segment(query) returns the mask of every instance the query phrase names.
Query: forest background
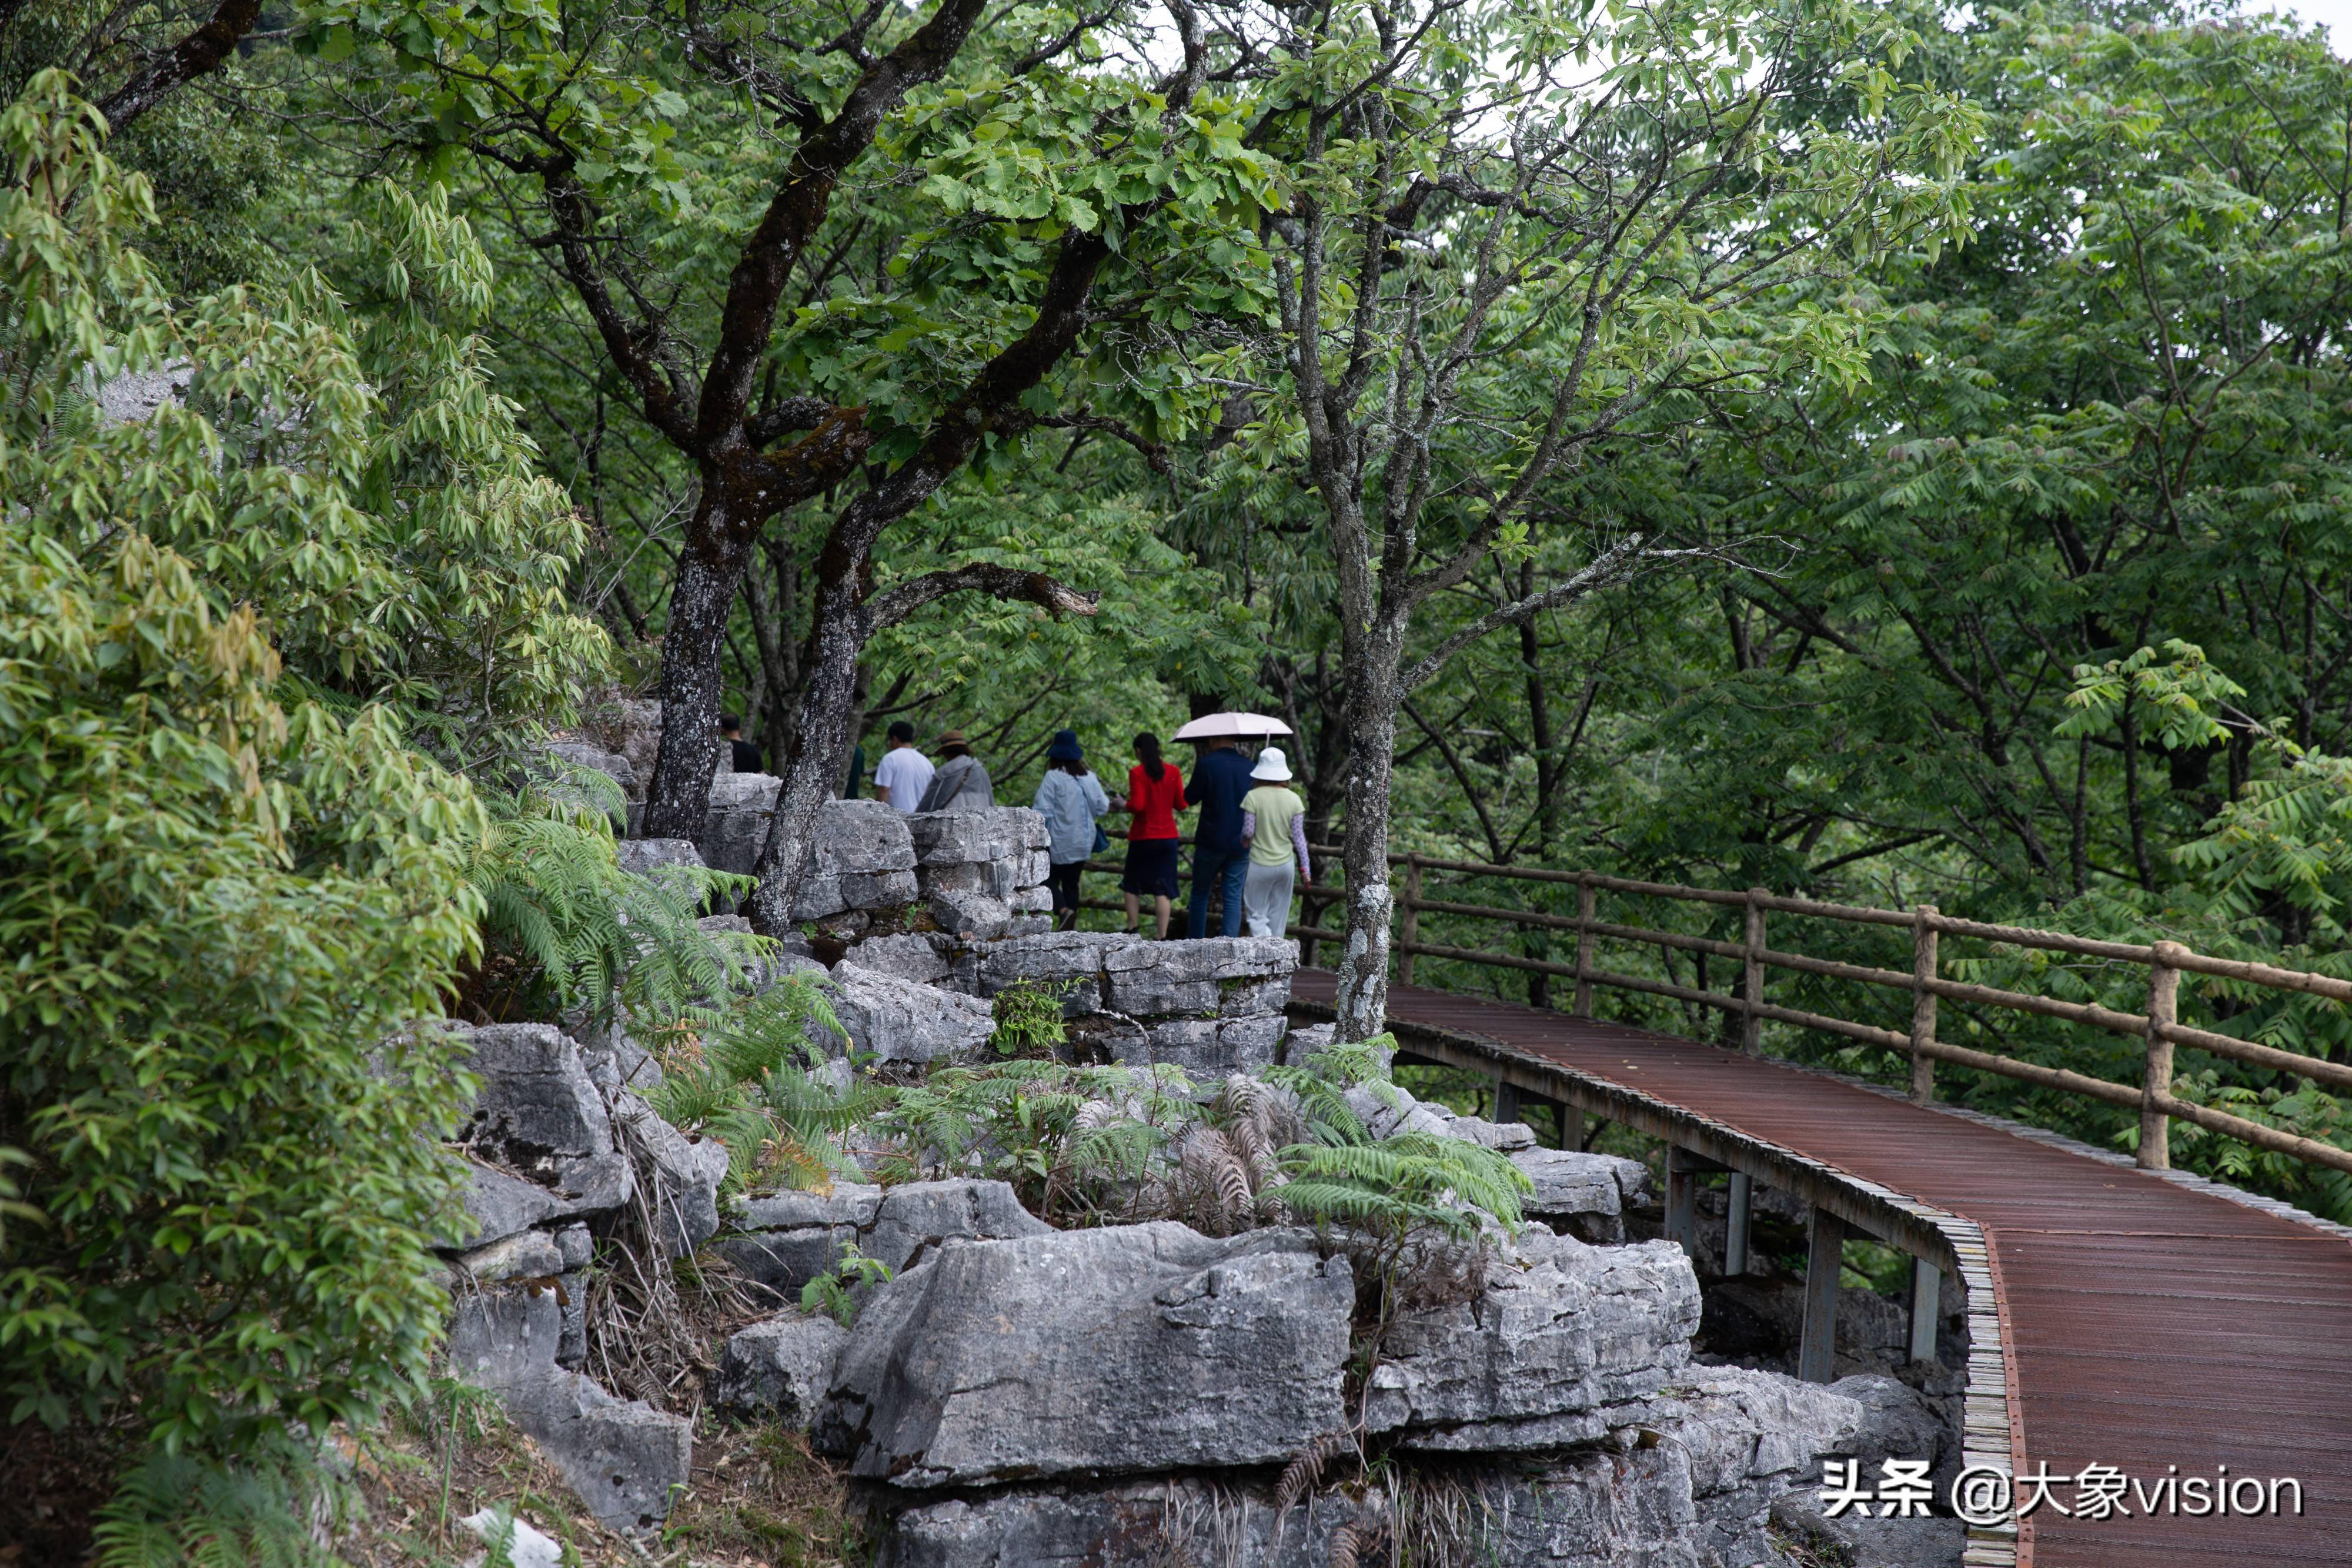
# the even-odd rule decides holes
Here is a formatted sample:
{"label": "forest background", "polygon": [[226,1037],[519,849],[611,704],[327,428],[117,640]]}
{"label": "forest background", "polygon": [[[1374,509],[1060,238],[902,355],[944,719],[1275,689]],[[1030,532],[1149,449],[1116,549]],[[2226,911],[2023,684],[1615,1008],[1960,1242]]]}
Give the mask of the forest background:
{"label": "forest background", "polygon": [[[228,1199],[275,1223],[294,1194],[352,1184],[353,1140],[396,1150],[434,1122],[445,1064],[420,1047],[405,1101],[367,1065],[380,1030],[479,988],[520,931],[500,890],[523,841],[512,768],[609,692],[666,695],[680,713],[735,711],[813,809],[892,718],[971,733],[1004,800],[1026,800],[1052,731],[1073,727],[1115,785],[1132,734],[1225,706],[1283,716],[1317,841],[1907,906],[2260,957],[2341,975],[2352,873],[2352,388],[2347,382],[2352,77],[2293,21],[2153,5],[1375,9],[555,5],[0,0],[5,623],[0,794],[18,828],[0,923],[25,984],[0,1004],[11,1059],[0,1118],[12,1423],[139,1404],[150,1436],[210,1442],[226,1385],[316,1424],[362,1413],[430,1354],[424,1245],[446,1178],[390,1155],[339,1198],[343,1281],[288,1317],[261,1230],[182,1235],[149,1187],[214,1180],[181,1145],[270,1106],[278,1140]],[[2304,1082],[2186,1053],[2180,1093],[2347,1145],[2342,1105]],[[2183,994],[2186,1018],[2341,1061],[2352,1019],[2212,985]],[[2352,1221],[2352,1183],[2182,1127],[2177,1159]],[[2127,1149],[2136,1118],[1953,1071],[1946,1095]],[[2053,1024],[2020,1031],[1954,1009],[2013,1054],[2130,1081],[2134,1047]],[[1327,321],[1381,345],[1339,425],[1296,349]],[[129,427],[100,417],[95,371],[176,365],[186,403]],[[653,810],[690,823],[717,745],[702,723],[664,757]],[[2041,958],[2027,988],[2136,1007],[2130,975]],[[1571,299],[1581,256],[1641,234],[1640,287]],[[1373,694],[1357,603],[1417,583]],[[1566,69],[1602,44],[1586,86],[1499,96],[1489,57]],[[1546,980],[1423,960],[1422,979],[1549,1003]],[[1886,1053],[1774,1032],[1771,1049],[1898,1082]],[[143,1294],[89,1281],[177,1249],[210,1271]],[[1690,1033],[1717,1024],[1668,1004],[1604,997],[1604,1011]],[[1668,222],[1612,183],[1664,147],[1657,195]],[[334,1365],[237,1341],[265,1320]],[[1486,310],[1452,382],[1440,328]],[[144,1341],[175,1313],[197,1324],[160,1367]],[[1885,963],[1892,955],[1823,930],[1807,949]],[[1601,80],[1635,119],[1579,123]],[[47,1260],[24,1249],[61,1217],[83,1228]],[[217,1315],[224,1278],[256,1291],[250,1319]],[[1391,555],[1349,541],[1367,496]],[[1809,980],[1798,1006],[1875,1017]],[[1428,917],[1424,940],[1497,939]],[[334,1037],[345,1056],[257,1047]],[[1971,978],[2013,962],[1958,952]]]}

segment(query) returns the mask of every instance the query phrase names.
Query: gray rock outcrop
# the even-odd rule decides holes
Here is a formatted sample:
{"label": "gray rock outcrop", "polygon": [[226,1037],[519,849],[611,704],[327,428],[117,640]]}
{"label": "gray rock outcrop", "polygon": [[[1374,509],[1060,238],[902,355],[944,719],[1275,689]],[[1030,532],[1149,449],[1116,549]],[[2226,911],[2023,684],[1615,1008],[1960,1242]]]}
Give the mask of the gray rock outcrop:
{"label": "gray rock outcrop", "polygon": [[563,1478],[602,1523],[617,1530],[651,1529],[667,1517],[674,1488],[686,1482],[691,1466],[691,1429],[687,1421],[638,1402],[620,1400],[586,1377],[556,1365],[562,1312],[552,1285],[471,1295],[461,1300],[449,1334],[447,1353],[451,1370],[497,1394],[517,1425],[541,1446]]}
{"label": "gray rock outcrop", "polygon": [[1178,1468],[1279,1464],[1343,1421],[1340,1396],[1355,1288],[1344,1260],[1321,1258],[1309,1232],[1269,1229],[1216,1241],[1171,1221],[994,1242],[953,1242],[877,1291],[866,1305],[842,1359],[817,1437],[825,1448],[849,1458],[853,1474],[907,1489],[982,1485],[1068,1473],[1110,1474]]}
{"label": "gray rock outcrop", "polygon": [[1389,1330],[1366,1401],[1368,1424],[1373,1431],[1400,1431],[1407,1448],[1477,1453],[1543,1449],[1591,1442],[1631,1419],[1631,1410],[1685,1365],[1701,1304],[1696,1279],[1681,1249],[1664,1243],[1601,1249],[1531,1228],[1517,1246],[1490,1263],[1485,1293],[1466,1304],[1402,1317]]}
{"label": "gray rock outcrop", "polygon": [[805,1429],[815,1420],[850,1332],[829,1316],[789,1311],[730,1336],[711,1383],[711,1400],[721,1406]]}
{"label": "gray rock outcrop", "polygon": [[470,1049],[466,1066],[482,1081],[458,1141],[474,1158],[476,1185],[467,1207],[483,1226],[477,1246],[551,1219],[615,1207],[628,1197],[634,1184],[630,1162],[616,1151],[607,1109],[574,1041],[550,1025],[515,1024],[481,1027],[449,1026],[466,1038]]}
{"label": "gray rock outcrop", "polygon": [[1533,1190],[1521,1203],[1526,1218],[1589,1242],[1616,1242],[1624,1239],[1623,1212],[1651,1201],[1650,1170],[1639,1162],[1611,1155],[1529,1146],[1510,1152],[1508,1158],[1532,1184]]}
{"label": "gray rock outcrop", "polygon": [[807,1281],[832,1269],[847,1244],[897,1273],[921,1261],[947,1241],[1016,1239],[1054,1234],[1051,1228],[1024,1209],[1010,1186],[1002,1181],[955,1179],[910,1183],[892,1187],[837,1183],[827,1192],[785,1192],[747,1199],[734,1227],[717,1245],[747,1278],[793,1303]]}
{"label": "gray rock outcrop", "polygon": [[620,870],[639,874],[649,874],[663,866],[676,864],[701,868],[706,864],[695,843],[690,840],[664,838],[624,840],[617,846]]}
{"label": "gray rock outcrop", "polygon": [[637,1094],[623,1092],[614,1098],[614,1116],[628,1132],[630,1144],[644,1170],[659,1238],[671,1258],[682,1257],[717,1232],[719,1222],[716,1199],[730,1166],[729,1150],[716,1139],[688,1137],[662,1119]]}
{"label": "gray rock outcrop", "polygon": [[995,1028],[992,1009],[987,1002],[940,988],[905,979],[845,960],[834,967],[832,1004],[855,1051],[872,1054],[880,1062],[917,1064],[971,1057],[983,1047]]}

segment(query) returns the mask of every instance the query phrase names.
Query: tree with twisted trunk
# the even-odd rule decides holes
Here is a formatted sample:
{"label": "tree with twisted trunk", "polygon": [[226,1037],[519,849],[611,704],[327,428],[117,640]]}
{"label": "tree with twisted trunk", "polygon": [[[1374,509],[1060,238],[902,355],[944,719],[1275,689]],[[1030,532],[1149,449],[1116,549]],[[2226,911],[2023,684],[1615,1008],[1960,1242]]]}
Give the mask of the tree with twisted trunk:
{"label": "tree with twisted trunk", "polygon": [[[1155,315],[1201,291],[1206,309],[1250,285],[1197,262],[1200,236],[1229,228],[1244,236],[1274,189],[1262,159],[1231,145],[1225,100],[1202,94],[1203,49],[1186,0],[1168,0],[1173,61],[1158,69],[1083,69],[1096,30],[1123,12],[1080,17],[1023,8],[982,30],[980,0],[938,0],[928,13],[682,1],[677,9],[595,8],[565,16],[327,5],[311,44],[331,57],[383,38],[401,53],[368,110],[385,130],[471,159],[539,228],[528,236],[592,325],[610,371],[646,425],[691,467],[698,485],[670,583],[659,681],[665,724],[643,820],[647,835],[697,837],[722,750],[719,732],[728,622],[772,523],[807,504],[833,512],[804,581],[809,632],[793,662],[798,702],[777,750],[783,788],[760,864],[754,925],[782,932],[818,808],[837,788],[859,699],[858,657],[874,633],[950,594],[979,591],[1065,614],[1092,614],[1095,595],[1016,566],[965,565],[893,583],[876,559],[886,534],[966,469],[1000,465],[1037,428],[1106,430],[1157,458],[1160,442],[1135,423],[1183,427],[1186,371]],[[774,166],[761,200],[740,196],[742,167]]]}
{"label": "tree with twisted trunk", "polygon": [[[1346,943],[1337,968],[1340,1038],[1364,1040],[1382,1028],[1390,946],[1390,786],[1402,706],[1465,646],[1638,575],[1717,552],[1708,547],[1609,530],[1578,489],[1590,456],[1694,417],[1703,387],[1862,374],[1864,322],[1842,315],[1835,285],[1854,256],[1958,229],[1951,183],[1972,130],[1971,113],[1934,91],[1895,85],[1885,70],[1904,42],[1878,12],[1832,2],[1638,4],[1564,19],[1556,8],[1429,0],[1406,7],[1281,5],[1217,13],[1210,33],[1235,72],[1267,82],[1252,135],[1291,171],[1294,200],[1265,221],[1280,316],[1260,394],[1266,415],[1302,451],[1337,579],[1344,667]],[[1537,541],[1580,538],[1584,564],[1428,639],[1430,611],[1494,558],[1527,559]]]}

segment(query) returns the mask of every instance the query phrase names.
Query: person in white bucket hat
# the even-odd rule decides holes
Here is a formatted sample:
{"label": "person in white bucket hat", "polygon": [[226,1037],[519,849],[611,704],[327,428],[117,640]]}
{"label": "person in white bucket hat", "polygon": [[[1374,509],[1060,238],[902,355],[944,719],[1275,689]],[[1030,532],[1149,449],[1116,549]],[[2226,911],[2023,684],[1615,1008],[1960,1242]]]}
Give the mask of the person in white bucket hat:
{"label": "person in white bucket hat", "polygon": [[1244,836],[1250,845],[1244,899],[1248,933],[1255,937],[1284,937],[1294,891],[1294,871],[1297,882],[1311,885],[1311,870],[1304,826],[1305,803],[1296,791],[1286,787],[1292,774],[1283,749],[1269,745],[1262,749],[1249,776],[1257,783],[1242,800]]}

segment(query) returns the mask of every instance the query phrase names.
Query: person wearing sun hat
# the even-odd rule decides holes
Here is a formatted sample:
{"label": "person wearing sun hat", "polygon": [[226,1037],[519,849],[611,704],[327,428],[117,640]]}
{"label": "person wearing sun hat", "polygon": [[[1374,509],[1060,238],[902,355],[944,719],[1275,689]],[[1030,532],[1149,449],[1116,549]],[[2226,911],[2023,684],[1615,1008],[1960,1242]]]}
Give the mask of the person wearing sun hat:
{"label": "person wearing sun hat", "polygon": [[967,737],[959,728],[942,731],[938,742],[941,759],[916,810],[920,811],[977,812],[994,806],[992,782],[984,768],[971,753]]}
{"label": "person wearing sun hat", "polygon": [[1256,783],[1242,800],[1243,834],[1251,846],[1243,899],[1251,936],[1282,938],[1285,934],[1296,881],[1311,885],[1311,870],[1304,826],[1305,803],[1287,784],[1293,776],[1282,749],[1269,745],[1262,749],[1249,776]]}
{"label": "person wearing sun hat", "polygon": [[1073,729],[1057,730],[1046,752],[1047,768],[1032,805],[1046,821],[1050,837],[1048,881],[1057,930],[1073,929],[1078,915],[1079,880],[1097,840],[1097,820],[1109,810],[1109,800],[1098,779],[1085,764],[1082,747]]}

